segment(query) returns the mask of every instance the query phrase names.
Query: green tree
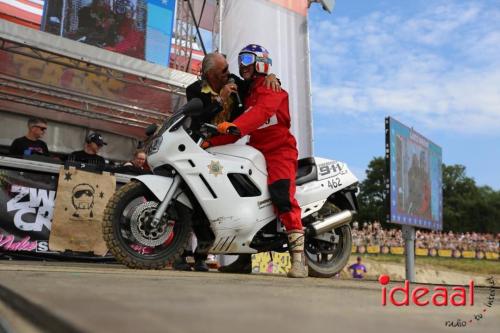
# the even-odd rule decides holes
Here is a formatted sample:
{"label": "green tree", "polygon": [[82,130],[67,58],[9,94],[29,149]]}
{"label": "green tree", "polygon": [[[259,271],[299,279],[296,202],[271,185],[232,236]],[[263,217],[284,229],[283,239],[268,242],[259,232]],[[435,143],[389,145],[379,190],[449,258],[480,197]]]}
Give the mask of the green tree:
{"label": "green tree", "polygon": [[463,231],[490,232],[495,233],[500,232],[500,192],[496,192],[488,186],[478,187],[473,179],[466,176],[466,168],[462,165],[443,165],[443,226],[444,230]]}
{"label": "green tree", "polygon": [[466,176],[465,166],[461,165],[453,165],[447,166],[443,164],[442,168],[443,174],[443,230],[462,231],[470,231],[469,221],[465,221],[466,211],[471,211],[476,203],[476,198],[478,194],[478,189],[474,180]]}
{"label": "green tree", "polygon": [[384,224],[385,224],[387,212],[386,201],[385,183],[386,177],[386,163],[384,158],[380,157],[374,157],[370,162],[366,171],[366,178],[360,185],[360,192],[358,199],[360,210],[358,220],[362,222],[367,221],[373,221],[377,220]]}

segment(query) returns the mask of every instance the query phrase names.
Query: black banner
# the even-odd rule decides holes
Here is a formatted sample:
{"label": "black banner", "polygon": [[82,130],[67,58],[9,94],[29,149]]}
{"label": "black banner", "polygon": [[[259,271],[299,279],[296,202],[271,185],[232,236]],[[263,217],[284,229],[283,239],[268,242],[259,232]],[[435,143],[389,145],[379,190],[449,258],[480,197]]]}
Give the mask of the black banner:
{"label": "black banner", "polygon": [[12,169],[0,166],[0,252],[48,252],[48,245],[57,187],[58,175],[38,172]]}

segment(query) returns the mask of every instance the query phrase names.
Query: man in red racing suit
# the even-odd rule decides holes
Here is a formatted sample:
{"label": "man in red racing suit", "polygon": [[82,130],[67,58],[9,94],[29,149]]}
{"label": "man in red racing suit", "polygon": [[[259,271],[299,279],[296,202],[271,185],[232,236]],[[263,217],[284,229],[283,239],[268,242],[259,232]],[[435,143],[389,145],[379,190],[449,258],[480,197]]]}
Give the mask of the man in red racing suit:
{"label": "man in red racing suit", "polygon": [[304,234],[301,219],[301,210],[295,198],[296,186],[295,182],[298,153],[294,136],[290,132],[290,120],[288,94],[283,90],[276,92],[265,88],[262,84],[270,68],[271,60],[266,49],[258,45],[252,44],[244,48],[239,55],[240,75],[246,80],[252,80],[250,90],[244,102],[246,111],[233,122],[224,122],[218,125],[219,132],[226,134],[230,128],[239,130],[240,135],[226,135],[213,137],[209,142],[210,146],[231,143],[246,135],[250,136],[248,144],[262,152],[267,164],[269,192],[275,209],[280,220],[286,228],[288,236],[288,244],[292,262],[292,267],[288,274],[289,277],[306,277],[308,273],[305,265],[304,248]]}

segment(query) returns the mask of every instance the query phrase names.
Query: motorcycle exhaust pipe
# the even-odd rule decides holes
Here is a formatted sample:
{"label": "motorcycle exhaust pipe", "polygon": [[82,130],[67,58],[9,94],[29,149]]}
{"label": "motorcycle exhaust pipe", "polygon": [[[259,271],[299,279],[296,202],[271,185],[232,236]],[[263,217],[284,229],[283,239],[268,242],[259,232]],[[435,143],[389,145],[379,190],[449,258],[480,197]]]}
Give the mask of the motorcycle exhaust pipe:
{"label": "motorcycle exhaust pipe", "polygon": [[322,220],[314,222],[307,226],[308,232],[312,234],[312,236],[317,236],[321,234],[349,223],[353,220],[354,214],[348,210],[344,210],[344,211],[337,213]]}

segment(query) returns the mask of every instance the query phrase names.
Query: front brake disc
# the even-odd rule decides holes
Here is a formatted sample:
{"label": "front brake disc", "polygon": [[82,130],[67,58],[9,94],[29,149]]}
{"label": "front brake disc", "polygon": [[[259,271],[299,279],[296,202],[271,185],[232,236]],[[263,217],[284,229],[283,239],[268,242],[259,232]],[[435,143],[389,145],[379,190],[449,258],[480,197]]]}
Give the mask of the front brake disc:
{"label": "front brake disc", "polygon": [[[173,230],[173,221],[169,221],[165,223],[160,222],[156,228],[151,228],[151,222],[153,219],[157,209],[158,203],[153,201],[148,201],[137,206],[134,211],[130,220],[130,226],[132,234],[137,241],[143,245],[153,247],[160,245],[166,242]],[[167,218],[165,213],[162,220]]]}

